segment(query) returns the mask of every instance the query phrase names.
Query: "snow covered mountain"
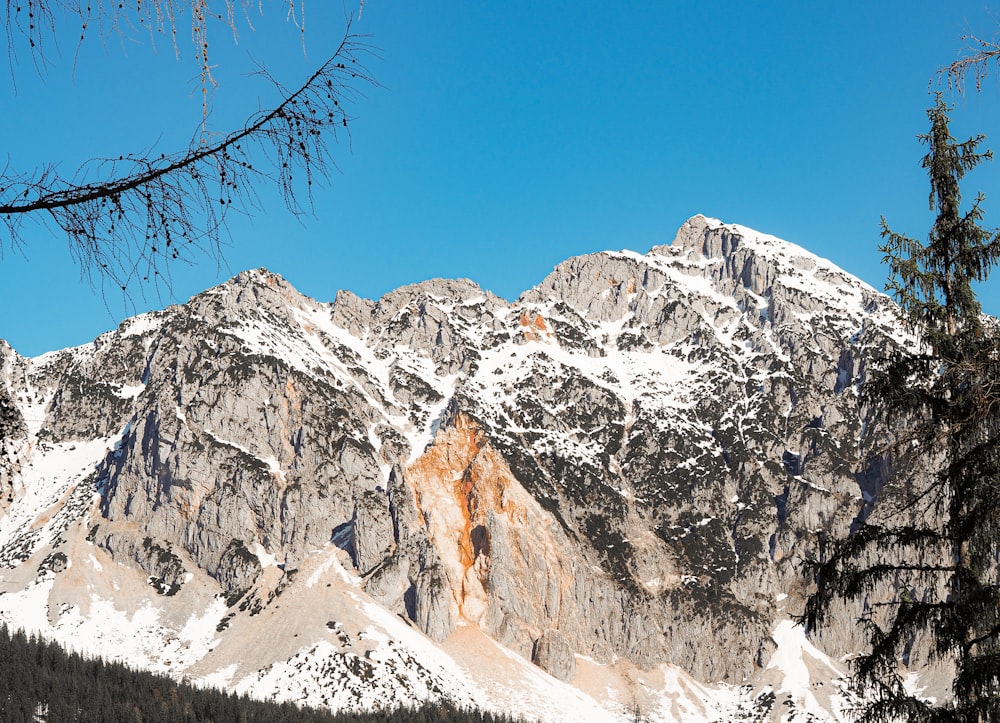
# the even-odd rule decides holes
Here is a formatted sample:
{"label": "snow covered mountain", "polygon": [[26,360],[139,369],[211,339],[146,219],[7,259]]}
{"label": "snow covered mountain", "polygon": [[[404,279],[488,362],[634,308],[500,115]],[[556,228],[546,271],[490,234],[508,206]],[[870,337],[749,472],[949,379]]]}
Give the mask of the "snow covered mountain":
{"label": "snow covered mountain", "polygon": [[689,721],[838,719],[843,705],[840,657],[858,644],[851,616],[810,643],[788,615],[799,610],[809,585],[796,564],[829,536],[841,535],[886,481],[886,465],[859,463],[875,432],[856,396],[871,350],[900,342],[892,304],[866,284],[797,246],[743,227],[697,216],[684,223],[673,243],[646,253],[608,252],[570,259],[512,304],[464,280],[434,280],[396,290],[376,302],[339,291],[333,304],[316,302],[266,270],[248,271],[184,304],[133,318],[87,345],[27,359],[0,343],[0,621],[42,632],[66,645],[172,675],[270,698],[338,708],[371,708],[440,697],[544,720],[618,720]]}

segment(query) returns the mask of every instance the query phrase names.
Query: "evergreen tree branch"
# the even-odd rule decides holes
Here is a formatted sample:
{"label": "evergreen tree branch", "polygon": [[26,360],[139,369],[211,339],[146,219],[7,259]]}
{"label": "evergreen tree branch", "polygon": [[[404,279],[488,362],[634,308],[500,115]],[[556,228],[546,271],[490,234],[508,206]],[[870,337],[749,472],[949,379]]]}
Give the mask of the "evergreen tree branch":
{"label": "evergreen tree branch", "polygon": [[[1000,324],[983,316],[972,283],[985,280],[1000,261],[1000,233],[980,227],[983,197],[979,194],[969,210],[961,212],[960,181],[968,171],[993,157],[989,151],[979,152],[982,135],[959,143],[949,135],[949,109],[938,95],[928,114],[932,130],[919,138],[929,147],[922,161],[931,185],[930,202],[937,215],[925,243],[891,231],[883,219],[881,250],[891,273],[888,287],[900,308],[900,321],[917,342],[915,348],[897,347],[873,362],[875,369],[862,391],[862,399],[891,439],[873,450],[891,463],[896,483],[885,485],[874,502],[874,508],[846,539],[835,541],[826,560],[809,562],[817,586],[801,617],[809,627],[823,625],[834,601],[847,601],[863,607],[859,620],[865,629],[869,646],[853,660],[852,688],[866,699],[859,721],[996,721],[1000,706],[1000,362]],[[954,665],[951,700],[928,701],[907,692],[900,676],[917,644],[926,656]],[[981,63],[1000,56],[1000,47],[979,59]]]}

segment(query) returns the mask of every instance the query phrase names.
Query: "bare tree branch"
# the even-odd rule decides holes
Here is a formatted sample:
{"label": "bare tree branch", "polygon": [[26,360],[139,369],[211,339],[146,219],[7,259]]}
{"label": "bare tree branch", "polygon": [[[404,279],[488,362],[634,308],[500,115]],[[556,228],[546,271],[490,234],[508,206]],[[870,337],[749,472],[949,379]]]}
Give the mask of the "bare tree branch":
{"label": "bare tree branch", "polygon": [[996,63],[1000,62],[1000,43],[995,39],[988,39],[982,38],[972,33],[962,35],[961,40],[965,44],[956,60],[939,70],[936,75],[939,80],[943,80],[949,88],[961,93],[965,92],[969,75],[971,77],[977,92],[981,91],[983,82],[988,75],[991,67]]}
{"label": "bare tree branch", "polygon": [[[157,37],[168,35],[176,56],[180,59],[181,51],[177,36],[179,17],[189,13],[191,22],[191,40],[199,70],[202,96],[203,116],[207,118],[211,91],[215,86],[209,54],[209,28],[212,21],[220,22],[232,33],[234,41],[238,40],[237,8],[242,9],[242,14],[252,31],[250,8],[256,7],[259,12],[263,11],[263,0],[4,0],[0,10],[0,21],[6,30],[8,57],[12,78],[17,85],[13,70],[16,64],[18,40],[26,44],[39,75],[45,75],[48,43],[56,40],[56,16],[75,19],[79,26],[77,54],[88,33],[96,32],[103,38],[112,33],[125,37],[133,35],[136,31],[147,34],[153,47],[157,45]],[[305,43],[305,0],[271,0],[285,6],[287,19],[297,26]]]}
{"label": "bare tree branch", "polygon": [[33,174],[0,173],[0,219],[6,232],[0,247],[24,248],[23,223],[31,218],[56,227],[68,236],[71,252],[89,279],[110,283],[125,292],[139,281],[169,288],[169,263],[190,260],[197,251],[220,257],[220,231],[231,208],[250,211],[257,207],[256,184],[266,182],[277,184],[291,213],[302,213],[301,192],[306,194],[305,206],[311,206],[313,181],[327,177],[333,166],[327,140],[350,132],[345,104],[357,98],[361,83],[376,84],[360,59],[371,50],[351,31],[349,18],[346,33],[336,52],[297,89],[288,91],[262,68],[258,72],[277,87],[283,100],[274,108],[256,113],[243,128],[208,144],[199,132],[186,151],[169,155],[144,153],[90,161],[67,178],[52,164]]}

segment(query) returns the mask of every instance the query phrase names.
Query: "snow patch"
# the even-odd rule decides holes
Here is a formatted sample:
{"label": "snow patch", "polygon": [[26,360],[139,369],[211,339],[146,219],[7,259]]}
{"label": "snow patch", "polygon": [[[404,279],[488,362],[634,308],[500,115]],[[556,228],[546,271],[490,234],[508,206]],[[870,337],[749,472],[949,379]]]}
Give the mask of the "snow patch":
{"label": "snow patch", "polygon": [[[771,635],[777,646],[767,666],[767,670],[774,670],[779,674],[780,682],[777,689],[777,693],[786,693],[808,713],[822,720],[831,720],[829,708],[820,704],[816,696],[815,681],[822,685],[822,678],[842,679],[845,673],[833,660],[813,646],[806,638],[804,628],[788,619],[778,623]],[[831,694],[829,698],[835,714],[845,708],[846,702],[840,694]]]}

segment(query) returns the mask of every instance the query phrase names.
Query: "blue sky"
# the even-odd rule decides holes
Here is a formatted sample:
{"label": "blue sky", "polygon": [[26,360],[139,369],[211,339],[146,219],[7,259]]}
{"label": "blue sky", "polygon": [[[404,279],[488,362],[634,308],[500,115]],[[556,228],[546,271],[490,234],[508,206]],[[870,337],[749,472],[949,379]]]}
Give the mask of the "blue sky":
{"label": "blue sky", "polygon": [[[880,215],[895,229],[923,239],[930,224],[927,179],[919,166],[933,74],[960,52],[963,32],[991,35],[1000,29],[982,2],[697,2],[480,1],[404,3],[368,0],[355,27],[378,50],[368,66],[380,83],[354,105],[351,143],[332,147],[339,169],[316,194],[313,214],[293,218],[270,190],[260,194],[265,210],[251,218],[232,216],[222,264],[207,256],[191,267],[175,267],[172,293],[140,292],[127,304],[88,285],[68,253],[65,239],[42,227],[30,226],[22,250],[4,243],[0,271],[0,334],[25,356],[89,341],[131,313],[182,301],[246,268],[268,267],[316,299],[332,300],[341,287],[373,299],[398,286],[433,277],[466,277],[512,300],[569,256],[606,249],[645,250],[671,241],[678,226],[696,212],[757,228],[801,245],[881,288],[886,277],[877,250]],[[9,168],[24,171],[52,162],[69,171],[90,157],[183,147],[202,120],[196,67],[183,25],[179,61],[168,43],[153,49],[142,31],[88,37],[74,62],[76,28],[68,27],[41,78],[23,47],[10,72],[0,73],[0,131]],[[338,44],[352,3],[305,0],[305,55],[298,30],[286,21],[282,0],[264,0],[264,16],[251,15],[256,32],[241,21],[238,44],[221,24],[210,29],[211,58],[219,81],[210,122],[220,132],[239,124],[260,104],[274,103],[268,86],[246,75],[259,61],[288,86],[295,85]],[[953,134],[1000,136],[1000,74],[993,74],[978,95],[954,96]],[[967,201],[983,190],[988,224],[1000,225],[1000,165],[993,163],[971,174],[963,187]],[[1000,314],[999,278],[981,291],[986,310]]]}

